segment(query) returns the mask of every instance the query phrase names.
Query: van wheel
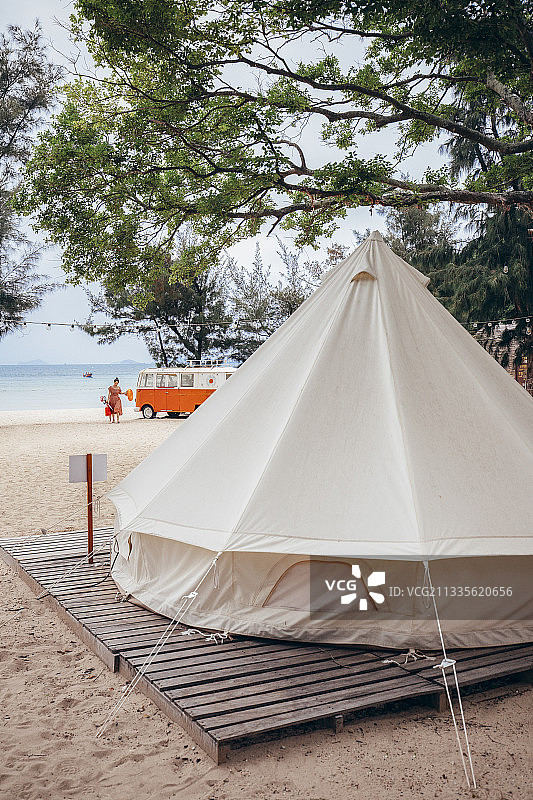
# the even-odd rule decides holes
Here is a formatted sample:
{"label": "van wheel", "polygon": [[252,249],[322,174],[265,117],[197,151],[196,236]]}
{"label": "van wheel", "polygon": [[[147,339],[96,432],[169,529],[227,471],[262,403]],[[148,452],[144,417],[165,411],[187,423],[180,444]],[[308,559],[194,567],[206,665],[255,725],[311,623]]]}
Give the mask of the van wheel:
{"label": "van wheel", "polygon": [[145,419],[151,419],[155,418],[156,414],[153,408],[149,405],[144,405],[141,410],[142,414]]}

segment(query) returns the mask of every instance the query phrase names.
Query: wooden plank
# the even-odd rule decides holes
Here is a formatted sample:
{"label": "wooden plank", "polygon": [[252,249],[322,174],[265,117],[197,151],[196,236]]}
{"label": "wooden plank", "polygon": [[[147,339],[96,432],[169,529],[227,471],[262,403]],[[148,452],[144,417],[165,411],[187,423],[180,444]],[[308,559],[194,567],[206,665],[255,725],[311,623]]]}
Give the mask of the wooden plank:
{"label": "wooden plank", "polygon": [[252,737],[297,726],[311,721],[316,722],[332,718],[340,713],[345,715],[361,709],[391,703],[401,699],[422,697],[427,694],[427,684],[410,684],[408,695],[403,686],[393,690],[371,693],[352,699],[349,703],[345,701],[330,702],[312,709],[312,717],[309,713],[309,709],[297,710],[273,715],[261,721],[260,726],[256,721],[240,722],[236,724],[227,725],[211,730],[211,735],[221,743],[227,744],[245,739],[250,740]]}
{"label": "wooden plank", "polygon": [[257,730],[259,720],[264,720],[269,717],[287,714],[296,719],[301,713],[309,719],[314,718],[315,714],[321,716],[320,711],[321,706],[327,707],[327,711],[323,716],[332,716],[331,708],[335,709],[335,714],[361,707],[360,703],[368,700],[369,696],[380,696],[379,700],[370,704],[386,702],[399,696],[403,698],[429,693],[427,683],[414,676],[402,676],[379,682],[377,690],[371,690],[368,685],[350,687],[327,693],[323,698],[323,703],[319,697],[313,698],[312,710],[307,698],[293,699],[259,709],[245,709],[211,717],[198,717],[199,721],[215,735],[217,729],[247,723],[254,723]]}
{"label": "wooden plank", "polygon": [[135,631],[141,628],[145,630],[157,629],[166,630],[169,623],[163,620],[134,616],[126,612],[121,614],[113,613],[103,614],[98,616],[74,614],[80,621],[105,634]]}
{"label": "wooden plank", "polygon": [[76,605],[68,605],[68,600],[63,603],[80,619],[85,618],[99,620],[107,617],[114,616],[129,617],[133,619],[159,619],[158,615],[151,614],[151,612],[142,610],[128,604],[123,603],[119,601],[114,600],[101,603],[93,602],[92,607],[85,602],[80,602]]}
{"label": "wooden plank", "polygon": [[[336,674],[340,671],[338,666],[332,662],[328,660],[312,664],[296,665],[292,664],[279,669],[270,669],[264,672],[258,672],[254,674],[246,674],[226,680],[215,679],[216,690],[223,692],[233,689],[248,693],[255,693],[260,686],[283,685],[294,682],[311,674],[315,671],[321,672],[326,677]],[[168,691],[169,696],[179,701],[183,698],[205,695],[206,691],[212,691],[210,682],[202,681],[188,685],[184,683],[177,688]],[[360,656],[354,656],[353,660],[346,658],[347,667],[352,663],[358,664]]]}
{"label": "wooden plank", "polygon": [[161,690],[175,689],[183,685],[185,678],[189,679],[187,684],[204,682],[208,679],[213,680],[214,677],[225,679],[231,677],[237,677],[254,673],[264,673],[267,668],[291,667],[295,663],[309,663],[317,661],[326,661],[329,656],[322,654],[313,654],[307,655],[303,653],[294,655],[284,654],[280,657],[276,654],[272,654],[273,658],[255,656],[245,662],[244,659],[236,659],[232,662],[232,666],[225,666],[221,669],[207,662],[191,667],[181,669],[169,670],[167,675],[163,674],[154,679]]}
{"label": "wooden plank", "polygon": [[517,674],[531,670],[533,666],[533,660],[530,656],[497,663],[477,669],[473,669],[464,674],[459,677],[459,682],[460,686],[465,686],[492,680],[492,679],[514,674]]}
{"label": "wooden plank", "polygon": [[109,590],[100,592],[91,600],[87,600],[85,596],[74,595],[71,599],[65,597],[62,601],[64,605],[75,613],[79,610],[87,609],[88,610],[92,607],[96,609],[103,608],[101,609],[125,606],[125,608],[139,608],[129,603],[116,598],[116,591]]}
{"label": "wooden plank", "polygon": [[[9,548],[10,552],[18,558],[22,559],[35,559],[35,563],[39,563],[43,561],[50,560],[51,563],[62,557],[74,557],[77,553],[81,559],[86,555],[86,548],[87,542],[65,540],[56,543],[44,549],[39,543],[31,544],[24,544]],[[102,550],[106,547],[106,552],[109,553],[109,547],[112,540],[111,536],[104,537],[96,537],[95,546],[98,550]]]}
{"label": "wooden plank", "polygon": [[[502,664],[502,657],[497,651],[487,655],[480,653],[477,658],[464,660],[458,658],[456,662],[456,669],[460,683],[468,679],[468,674],[470,670],[488,667],[494,664]],[[529,658],[533,665],[533,644],[523,649],[515,651],[511,653],[507,652],[504,656],[503,661],[507,663],[511,663],[515,660],[522,658]],[[420,677],[427,677],[430,675],[437,675],[441,681],[441,674],[440,670],[433,668],[430,673],[430,668],[426,668],[417,673]],[[452,674],[448,668],[447,674]]]}
{"label": "wooden plank", "polygon": [[[216,664],[217,671],[230,667],[235,664],[239,666],[259,663],[265,667],[271,659],[288,658],[293,664],[295,658],[300,658],[315,657],[319,655],[316,651],[303,649],[296,652],[284,650],[282,642],[278,645],[272,645],[260,648],[254,647],[243,650],[237,649],[222,648],[217,651]],[[205,665],[209,670],[213,670],[214,665],[213,650],[210,646],[195,648],[193,653],[181,648],[175,651],[173,659],[162,659],[160,670],[163,674],[158,677],[164,679],[167,672],[172,671],[179,666],[183,658],[187,658],[187,665],[193,667]]]}
{"label": "wooden plank", "polygon": [[64,576],[70,578],[75,583],[88,583],[97,579],[101,579],[105,577],[109,571],[109,566],[106,564],[96,564],[91,565],[81,564],[74,559],[65,565],[61,565],[55,568],[50,566],[48,562],[40,568],[36,568],[23,562],[20,562],[23,569],[32,574],[35,578],[44,583],[49,583],[61,580]]}
{"label": "wooden plank", "polygon": [[88,582],[84,584],[77,581],[70,585],[64,582],[55,587],[52,583],[49,587],[43,584],[43,588],[49,589],[49,588],[53,589],[54,595],[61,596],[65,595],[70,596],[74,593],[81,594],[85,592],[86,593],[92,589],[97,589],[101,586],[109,590],[113,589],[114,585],[111,579],[103,581]]}
{"label": "wooden plank", "polygon": [[405,680],[405,675],[398,667],[381,665],[375,662],[369,662],[364,672],[331,676],[326,680],[310,676],[311,680],[302,680],[297,683],[290,681],[290,685],[284,688],[272,687],[265,691],[229,696],[227,692],[217,694],[217,700],[212,695],[200,703],[198,698],[180,699],[180,705],[190,713],[193,718],[222,715],[235,710],[245,710],[257,708],[260,712],[257,716],[265,716],[264,711],[269,705],[276,704],[276,708],[286,700],[292,701],[296,698],[307,698],[309,704],[315,705],[324,702],[326,697],[337,690],[359,686],[364,687],[375,686],[394,677]]}
{"label": "wooden plank", "polygon": [[108,603],[120,603],[121,599],[114,599],[118,596],[116,589],[107,588],[101,585],[85,592],[81,591],[74,592],[69,596],[64,596],[62,602],[66,607],[75,609],[79,603],[87,604],[92,602],[97,603],[105,602]]}
{"label": "wooden plank", "polygon": [[[36,563],[43,561],[55,561],[58,559],[78,556],[80,559],[86,555],[86,541],[85,545],[80,541],[74,541],[64,540],[56,542],[45,548],[39,543],[25,543],[8,548],[11,553],[20,560],[32,560]],[[101,550],[110,544],[112,537],[107,535],[106,537],[96,537],[95,546],[97,550]]]}
{"label": "wooden plank", "polygon": [[[456,665],[458,680],[460,686],[473,684],[485,680],[489,680],[500,675],[503,676],[524,671],[533,667],[533,653],[528,653],[521,656],[518,655],[513,658],[499,659],[495,656],[484,658],[481,655],[477,662],[470,662],[468,669],[461,670],[459,661]],[[454,684],[453,673],[448,669],[446,673],[449,685]],[[442,675],[439,671],[438,683],[443,685]]]}
{"label": "wooden plank", "polygon": [[[55,539],[55,538],[60,539],[65,536],[72,537],[78,536],[80,539],[84,540],[88,532],[82,528],[77,530],[69,531],[63,531],[44,534],[31,535],[25,535],[13,537],[2,537],[0,540],[0,545],[9,544],[15,544],[24,541],[47,541]],[[113,526],[106,526],[104,527],[95,528],[95,535],[100,533],[113,532]]]}
{"label": "wooden plank", "polygon": [[[324,664],[310,665],[289,671],[274,671],[275,678],[269,672],[256,677],[256,682],[251,683],[244,678],[243,685],[235,686],[235,681],[216,682],[216,691],[224,699],[220,702],[225,704],[236,700],[242,704],[248,702],[245,698],[251,697],[256,698],[263,694],[268,701],[268,695],[273,694],[290,686],[292,692],[312,693],[316,691],[316,685],[329,686],[339,679],[357,680],[364,682],[363,674],[369,675],[371,680],[378,680],[374,674],[376,670],[380,670],[385,674],[390,675],[390,667],[384,667],[376,661],[368,660],[365,664],[354,660],[351,670],[335,667],[323,669]],[[168,693],[185,708],[191,707],[198,708],[202,705],[213,704],[213,692],[210,683],[195,688],[191,687],[182,691],[176,690]]]}
{"label": "wooden plank", "polygon": [[[207,650],[205,642],[193,641],[184,642],[179,640],[174,640],[172,644],[161,649],[154,663],[158,665],[158,669],[168,668],[169,663],[186,660],[196,655],[206,654],[212,664],[215,660],[218,664],[223,659],[239,655],[246,656],[248,652],[255,652],[256,648],[253,643],[247,642],[237,643],[230,648],[226,645],[217,645],[210,643]],[[128,651],[128,659],[133,666],[143,661],[146,656],[147,647],[132,656]]]}
{"label": "wooden plank", "polygon": [[[411,672],[418,672],[438,664],[442,661],[443,655],[441,651],[429,660],[424,658],[415,661],[410,660],[403,664],[402,655],[392,656],[404,670]],[[472,648],[470,649],[464,649],[448,652],[449,657],[462,661],[472,657],[477,657],[479,654],[479,648]],[[482,648],[486,654],[499,651],[499,648]]]}

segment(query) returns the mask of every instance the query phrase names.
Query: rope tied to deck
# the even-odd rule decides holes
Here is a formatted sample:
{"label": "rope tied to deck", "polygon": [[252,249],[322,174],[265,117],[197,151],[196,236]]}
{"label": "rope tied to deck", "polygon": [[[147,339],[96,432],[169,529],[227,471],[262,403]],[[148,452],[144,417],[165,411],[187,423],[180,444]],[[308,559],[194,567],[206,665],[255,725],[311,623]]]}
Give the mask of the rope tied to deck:
{"label": "rope tied to deck", "polygon": [[186,630],[182,631],[180,635],[183,636],[199,635],[204,638],[206,642],[211,641],[217,644],[221,644],[227,640],[231,640],[231,637],[228,631],[207,633],[198,629],[194,628],[187,628]]}
{"label": "rope tied to deck", "polygon": [[200,579],[195,589],[188,594],[183,596],[181,603],[174,616],[142,664],[134,678],[127,687],[122,696],[117,702],[97,731],[96,738],[101,738],[103,734],[116,715],[120,710],[130,695],[134,690],[165,644],[181,622],[184,616],[197,598],[199,589],[209,574],[215,567],[219,558],[224,551],[219,551],[214,558]]}
{"label": "rope tied to deck", "polygon": [[402,663],[394,659],[387,659],[383,660],[382,664],[394,664],[398,666],[403,666],[411,660],[415,662],[418,660],[436,660],[435,657],[429,656],[422,652],[421,652],[414,648],[409,648],[408,652],[400,655],[399,658],[403,657],[404,659]]}
{"label": "rope tied to deck", "polygon": [[[433,601],[433,605],[439,633],[443,655],[444,656],[440,664],[434,665],[433,669],[441,669],[447,698],[451,714],[459,750],[466,779],[468,788],[477,788],[471,752],[461,696],[456,669],[456,660],[448,658],[445,646],[444,639],[436,602],[434,589],[432,584],[428,561],[424,561],[424,583],[426,581]],[[456,691],[462,724],[463,732],[470,771],[470,776],[466,762],[450,691],[447,680],[446,669],[452,667]]]}

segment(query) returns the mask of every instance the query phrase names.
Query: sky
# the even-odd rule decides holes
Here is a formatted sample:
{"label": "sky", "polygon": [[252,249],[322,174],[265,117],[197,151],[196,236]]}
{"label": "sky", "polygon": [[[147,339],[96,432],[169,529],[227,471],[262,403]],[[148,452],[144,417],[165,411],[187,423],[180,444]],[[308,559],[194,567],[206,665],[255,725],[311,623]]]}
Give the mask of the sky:
{"label": "sky", "polygon": [[[100,345],[85,333],[67,326],[45,326],[31,323],[40,322],[83,323],[89,315],[89,304],[83,287],[65,284],[65,274],[61,268],[61,250],[57,247],[47,247],[43,253],[38,269],[39,273],[48,275],[55,282],[61,284],[61,288],[47,295],[39,308],[27,317],[28,324],[18,332],[9,334],[0,340],[0,364],[14,364],[35,360],[41,360],[52,364],[73,363],[110,363],[130,359],[144,363],[151,360],[142,338],[126,335],[111,345]],[[0,25],[3,30],[9,23],[25,28],[33,27],[36,17],[40,21],[44,37],[50,47],[50,59],[62,65],[68,64],[68,57],[77,54],[77,47],[70,42],[65,26],[73,10],[72,3],[61,0],[20,0],[10,5],[8,14],[4,11],[0,17]],[[340,221],[334,240],[352,249],[355,247],[353,231],[385,230],[384,217],[365,208],[350,211],[346,219]],[[280,260],[277,254],[278,242],[274,236],[266,237],[267,225],[264,234],[236,245],[228,252],[242,264],[252,264],[257,242],[260,246],[264,263],[271,265],[274,276],[279,272]],[[416,175],[424,172],[429,162],[433,168],[442,161],[437,154],[437,144],[421,147],[414,157],[405,162],[404,171]],[[393,150],[393,140],[389,131],[382,131],[379,141],[376,137],[362,137],[358,152],[360,156],[373,155],[378,147],[386,154]],[[314,260],[320,256],[311,247],[303,252],[303,260]],[[27,229],[33,241],[39,241],[39,234]],[[290,236],[286,233],[279,234],[290,247]]]}

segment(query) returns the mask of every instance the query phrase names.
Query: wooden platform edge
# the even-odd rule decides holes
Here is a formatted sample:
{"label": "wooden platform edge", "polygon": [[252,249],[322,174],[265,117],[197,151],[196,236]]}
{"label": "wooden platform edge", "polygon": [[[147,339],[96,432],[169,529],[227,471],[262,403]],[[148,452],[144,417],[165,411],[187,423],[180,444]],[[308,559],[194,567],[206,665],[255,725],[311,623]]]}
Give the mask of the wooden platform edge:
{"label": "wooden platform edge", "polygon": [[[119,672],[119,656],[108,648],[80,622],[52,595],[46,595],[41,602],[46,603],[80,640],[113,672]],[[43,592],[43,587],[23,568],[21,564],[0,545],[0,557],[17,576],[21,578],[24,582],[36,596]]]}
{"label": "wooden platform edge", "polygon": [[127,680],[136,679],[136,687],[164,713],[168,718],[177,723],[204,751],[218,766],[226,757],[227,748],[221,744],[206,731],[202,728],[182,709],[162,692],[145,676],[138,678],[138,670],[125,659],[123,655],[119,658],[119,671]]}

